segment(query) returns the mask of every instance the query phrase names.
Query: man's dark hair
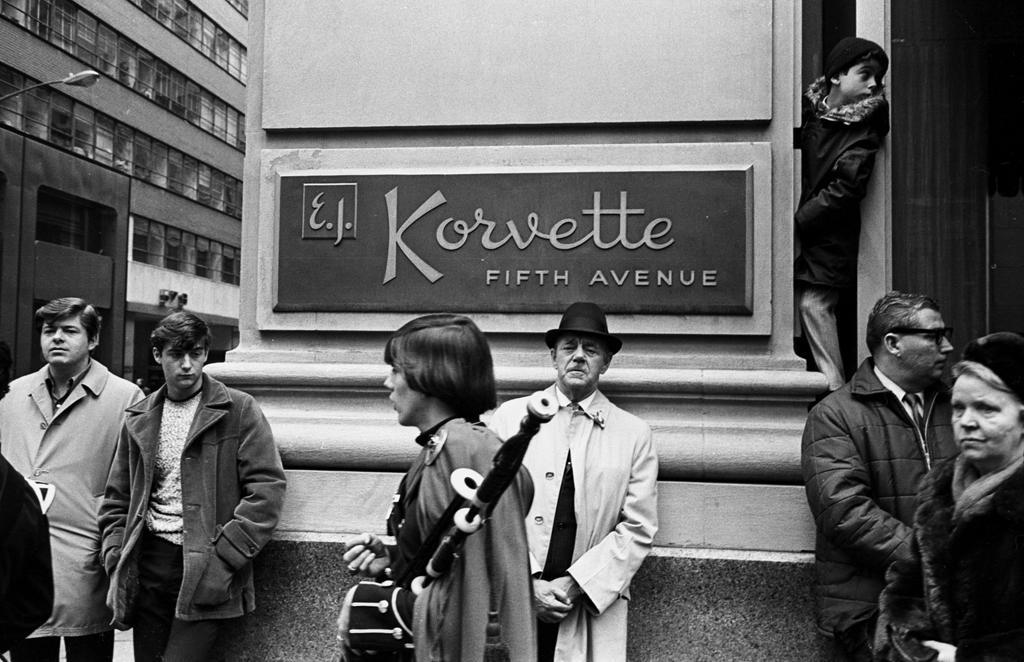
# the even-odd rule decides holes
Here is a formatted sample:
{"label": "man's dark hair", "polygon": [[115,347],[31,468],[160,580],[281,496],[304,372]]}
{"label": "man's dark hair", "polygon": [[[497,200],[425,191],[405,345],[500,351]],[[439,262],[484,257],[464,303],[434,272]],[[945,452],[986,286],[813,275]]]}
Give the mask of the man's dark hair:
{"label": "man's dark hair", "polygon": [[204,348],[208,349],[212,341],[212,335],[208,325],[203,319],[193,313],[184,311],[178,311],[168,315],[161,320],[150,336],[151,347],[159,353],[163,352],[165,348],[188,351],[194,348]]}
{"label": "man's dark hair", "polygon": [[79,317],[82,326],[85,330],[90,341],[97,339],[101,329],[102,318],[93,306],[80,298],[74,297],[65,297],[51,300],[35,311],[35,323],[40,330],[44,324],[52,324],[56,321],[68,317]]}
{"label": "man's dark hair", "polygon": [[941,313],[939,305],[935,300],[926,295],[902,292],[893,290],[887,293],[876,302],[869,316],[866,327],[866,343],[869,350],[872,354],[881,346],[885,335],[895,328],[915,326],[915,316],[920,310],[930,309]]}
{"label": "man's dark hair", "polygon": [[411,388],[426,395],[436,397],[451,407],[460,416],[469,421],[477,421],[482,413],[496,406],[496,390],[492,359],[488,342],[474,322],[465,316],[445,313],[421,316],[404,325],[387,341],[383,360],[402,374]]}

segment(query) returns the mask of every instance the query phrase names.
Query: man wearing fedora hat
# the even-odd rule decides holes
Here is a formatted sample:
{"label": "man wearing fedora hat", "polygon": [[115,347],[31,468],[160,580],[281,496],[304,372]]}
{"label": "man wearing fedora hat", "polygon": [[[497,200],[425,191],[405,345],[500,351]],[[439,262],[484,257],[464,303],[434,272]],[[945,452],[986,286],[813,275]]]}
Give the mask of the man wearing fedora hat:
{"label": "man wearing fedora hat", "polygon": [[[555,383],[546,391],[561,404],[558,413],[534,438],[524,460],[535,485],[535,496],[526,520],[534,585],[534,600],[538,618],[538,657],[539,661],[565,660],[618,661],[626,659],[627,599],[631,580],[651,548],[657,528],[657,487],[658,463],[648,424],[611,403],[598,389],[598,383],[623,343],[608,331],[605,313],[594,303],[578,302],[567,308],[558,327],[547,332],[545,338],[556,373]],[[504,439],[515,432],[526,413],[526,397],[500,405],[490,425]]]}

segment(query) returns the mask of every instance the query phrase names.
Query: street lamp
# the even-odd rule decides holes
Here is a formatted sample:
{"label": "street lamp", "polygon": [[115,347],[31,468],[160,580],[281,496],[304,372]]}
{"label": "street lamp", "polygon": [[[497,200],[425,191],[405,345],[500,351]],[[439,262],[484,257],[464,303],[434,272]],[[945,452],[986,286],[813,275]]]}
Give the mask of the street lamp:
{"label": "street lamp", "polygon": [[83,87],[90,87],[97,81],[100,76],[99,72],[92,70],[85,70],[80,72],[71,74],[64,78],[50,81],[42,82],[28,86],[2,96],[0,96],[0,102],[7,100],[7,99],[39,87],[59,84]]}

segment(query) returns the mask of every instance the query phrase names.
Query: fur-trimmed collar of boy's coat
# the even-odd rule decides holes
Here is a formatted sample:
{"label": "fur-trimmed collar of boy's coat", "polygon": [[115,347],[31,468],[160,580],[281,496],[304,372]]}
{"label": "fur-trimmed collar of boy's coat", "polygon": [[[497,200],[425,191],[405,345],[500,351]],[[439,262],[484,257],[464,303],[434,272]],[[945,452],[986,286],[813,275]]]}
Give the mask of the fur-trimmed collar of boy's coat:
{"label": "fur-trimmed collar of boy's coat", "polygon": [[820,112],[822,100],[827,96],[830,87],[823,75],[813,82],[805,92],[805,97],[810,101],[818,117],[825,120],[841,122],[849,124],[865,121],[887,106],[887,102],[884,92],[884,86],[880,86],[876,94],[856,102],[829,109],[825,113]]}
{"label": "fur-trimmed collar of boy's coat", "polygon": [[[1024,469],[1018,470],[995,490],[993,498],[983,506],[966,511],[956,523],[953,517],[955,505],[952,494],[954,459],[936,466],[922,487],[919,506],[915,517],[916,561],[894,564],[888,575],[889,584],[882,596],[878,637],[880,643],[877,660],[934,659],[919,647],[922,640],[934,639],[958,646],[957,661],[999,662],[1024,659],[1024,481]],[[906,656],[908,651],[918,651],[928,656]]]}

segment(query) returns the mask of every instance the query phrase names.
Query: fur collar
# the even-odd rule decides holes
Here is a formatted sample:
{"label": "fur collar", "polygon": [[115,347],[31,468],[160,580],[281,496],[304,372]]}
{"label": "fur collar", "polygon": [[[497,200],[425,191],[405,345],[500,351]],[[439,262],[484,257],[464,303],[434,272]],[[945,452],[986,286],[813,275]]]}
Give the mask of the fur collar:
{"label": "fur collar", "polygon": [[926,480],[921,491],[918,517],[915,523],[920,527],[926,528],[933,524],[948,531],[950,525],[958,525],[992,512],[1002,519],[1024,528],[1024,468],[1019,467],[1004,479],[993,491],[992,498],[970,509],[955,520],[953,516],[955,505],[953,493],[953,484],[956,462],[955,456],[936,466]]}
{"label": "fur collar", "polygon": [[816,115],[822,119],[850,124],[862,122],[870,118],[887,104],[884,85],[880,87],[878,93],[862,100],[835,108],[831,108],[825,113],[820,113],[820,105],[828,90],[826,79],[823,75],[813,82],[807,89],[804,96],[811,103]]}

